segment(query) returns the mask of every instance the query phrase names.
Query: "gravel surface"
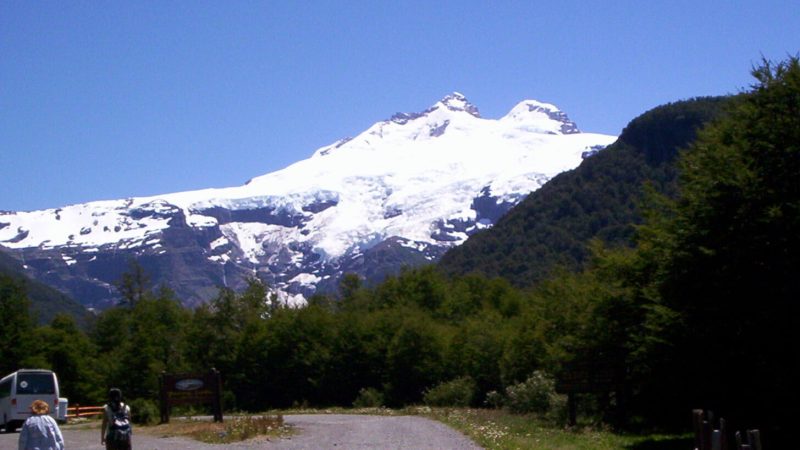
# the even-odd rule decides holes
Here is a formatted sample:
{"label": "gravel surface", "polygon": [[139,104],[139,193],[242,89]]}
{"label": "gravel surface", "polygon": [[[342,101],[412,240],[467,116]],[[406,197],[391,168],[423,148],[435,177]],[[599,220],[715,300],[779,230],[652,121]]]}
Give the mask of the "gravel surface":
{"label": "gravel surface", "polygon": [[[296,434],[289,438],[272,440],[256,439],[237,444],[205,444],[186,438],[162,438],[134,432],[133,448],[137,450],[181,450],[230,449],[234,450],[255,449],[317,450],[330,449],[406,449],[410,450],[437,449],[482,449],[467,437],[439,422],[416,416],[381,416],[325,414],[321,415],[284,415],[285,422],[295,428]],[[68,425],[61,428],[68,450],[105,450],[100,444],[99,431],[97,427],[88,428],[84,425]],[[0,450],[17,450],[18,433],[0,433]]]}

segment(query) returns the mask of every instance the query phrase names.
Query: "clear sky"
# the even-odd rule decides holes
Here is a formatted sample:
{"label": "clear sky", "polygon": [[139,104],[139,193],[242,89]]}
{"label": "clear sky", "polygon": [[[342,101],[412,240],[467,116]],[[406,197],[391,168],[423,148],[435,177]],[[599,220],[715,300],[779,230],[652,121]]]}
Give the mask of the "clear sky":
{"label": "clear sky", "polygon": [[315,149],[359,132],[397,112],[419,112],[454,90],[463,93],[488,118],[499,118],[524,98],[557,104],[585,131],[617,134],[632,118],[659,104],[697,96],[736,93],[751,85],[750,69],[764,57],[779,61],[800,51],[800,4],[795,1],[388,1],[56,1],[0,0],[0,210],[32,210],[85,202],[236,185],[310,156]]}

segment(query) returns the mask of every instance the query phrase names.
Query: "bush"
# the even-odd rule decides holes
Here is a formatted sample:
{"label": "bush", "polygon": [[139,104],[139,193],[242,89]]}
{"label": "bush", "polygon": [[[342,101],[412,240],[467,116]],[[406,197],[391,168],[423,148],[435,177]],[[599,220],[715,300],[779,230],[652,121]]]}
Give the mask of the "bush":
{"label": "bush", "polygon": [[154,424],[160,420],[160,413],[159,408],[154,401],[146,399],[134,399],[127,403],[130,407],[132,416],[131,419],[133,423],[145,425]]}
{"label": "bush", "polygon": [[502,393],[495,390],[491,390],[493,391],[488,392],[484,401],[484,405],[490,408],[498,409],[502,408],[505,404],[505,399]]}
{"label": "bush", "polygon": [[236,416],[229,418],[225,425],[225,430],[226,434],[222,440],[226,443],[243,441],[258,436],[270,434],[284,426],[284,420],[281,414],[276,416],[262,416],[258,417],[250,416]]}
{"label": "bush", "polygon": [[424,403],[430,406],[443,406],[462,407],[469,406],[472,402],[476,389],[476,383],[469,377],[463,377],[442,383],[425,391],[423,398]]}
{"label": "bush", "polygon": [[506,405],[512,413],[530,413],[545,414],[552,411],[564,401],[555,391],[555,379],[542,371],[535,371],[526,381],[506,388]]}
{"label": "bush", "polygon": [[384,396],[381,392],[374,388],[362,388],[359,393],[353,404],[354,407],[359,408],[377,407],[384,406]]}

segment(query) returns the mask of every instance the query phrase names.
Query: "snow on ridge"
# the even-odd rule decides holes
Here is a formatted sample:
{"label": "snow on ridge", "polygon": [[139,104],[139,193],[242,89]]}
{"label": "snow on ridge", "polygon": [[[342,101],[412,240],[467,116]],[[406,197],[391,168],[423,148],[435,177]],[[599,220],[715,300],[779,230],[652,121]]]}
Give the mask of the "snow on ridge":
{"label": "snow on ridge", "polygon": [[[226,240],[238,248],[246,261],[256,264],[286,242],[308,243],[323,259],[334,259],[357,247],[363,249],[393,235],[421,244],[443,245],[432,237],[431,225],[442,219],[475,219],[475,212],[470,205],[487,185],[498,201],[510,201],[537,189],[550,177],[579,165],[582,151],[591,146],[611,144],[615,137],[589,133],[564,134],[560,111],[555,105],[529,100],[520,103],[501,119],[483,119],[463,95],[455,91],[422,113],[406,114],[375,124],[361,134],[318,149],[311,158],[294,163],[284,169],[255,177],[242,186],[181,192],[155,196],[95,202],[41,211],[0,215],[0,245],[15,248],[73,245],[88,248],[123,242],[127,248],[146,245],[168,226],[173,216],[182,214],[190,227],[219,227]],[[220,207],[232,211],[264,208],[297,213],[305,219],[297,228],[257,223],[220,223],[204,211]],[[461,235],[450,245],[456,245],[467,237]],[[326,205],[310,212],[317,203]]]}
{"label": "snow on ridge", "polygon": [[296,283],[307,286],[313,286],[323,279],[316,275],[308,273],[301,273],[292,278],[288,283]]}

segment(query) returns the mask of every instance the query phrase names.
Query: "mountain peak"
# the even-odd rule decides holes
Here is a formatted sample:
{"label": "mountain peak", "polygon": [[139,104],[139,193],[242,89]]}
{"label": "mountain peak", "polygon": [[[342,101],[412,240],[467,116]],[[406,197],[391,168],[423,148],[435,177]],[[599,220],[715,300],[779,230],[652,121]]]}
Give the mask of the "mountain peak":
{"label": "mountain peak", "polygon": [[386,122],[393,122],[397,124],[404,125],[411,121],[428,116],[437,111],[444,110],[455,112],[465,112],[476,118],[481,118],[480,114],[477,107],[468,101],[464,95],[458,92],[452,92],[427,109],[419,113],[396,113]]}
{"label": "mountain peak", "polygon": [[501,119],[505,121],[526,122],[532,121],[551,122],[552,126],[548,126],[548,133],[555,134],[570,134],[581,133],[577,126],[566,114],[553,104],[545,103],[534,100],[524,100],[516,105],[506,116]]}
{"label": "mountain peak", "polygon": [[453,92],[447,95],[428,110],[425,112],[427,113],[443,107],[451,111],[458,112],[466,112],[474,116],[479,118],[481,117],[477,107],[468,101],[468,99],[462,94],[458,92]]}

